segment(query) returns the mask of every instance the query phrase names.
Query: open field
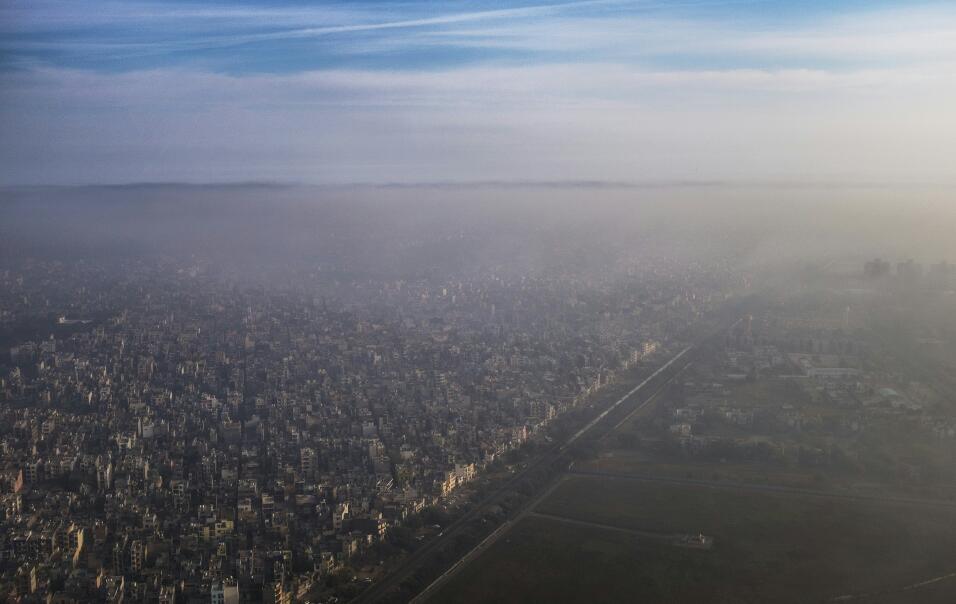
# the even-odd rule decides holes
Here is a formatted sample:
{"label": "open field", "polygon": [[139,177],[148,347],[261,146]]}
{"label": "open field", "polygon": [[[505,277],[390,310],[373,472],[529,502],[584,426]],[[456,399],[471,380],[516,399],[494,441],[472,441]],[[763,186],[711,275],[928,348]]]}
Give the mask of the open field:
{"label": "open field", "polygon": [[432,600],[437,602],[528,601],[571,602],[824,602],[843,595],[871,594],[854,602],[947,602],[956,600],[956,577],[905,592],[900,588],[956,571],[956,509],[846,501],[833,499],[584,477],[565,480],[536,511],[588,522],[654,533],[687,533],[699,531],[716,538],[713,550],[690,550],[631,533],[564,522],[539,516],[527,518],[447,584]]}
{"label": "open field", "polygon": [[642,452],[622,450],[611,450],[592,460],[575,462],[575,468],[580,470],[637,475],[734,481],[761,484],[765,483],[804,488],[819,487],[819,479],[812,471],[801,468],[785,468],[778,464],[754,462],[725,463],[713,461],[688,460],[676,462],[662,461]]}
{"label": "open field", "polygon": [[432,598],[433,602],[465,603],[492,602],[510,603],[533,602],[679,602],[674,586],[679,585],[688,569],[699,565],[709,553],[678,548],[653,540],[639,538],[626,533],[596,530],[534,516],[521,521],[510,533],[464,569]]}
{"label": "open field", "polygon": [[574,471],[664,478],[700,480],[711,482],[777,486],[800,489],[827,490],[834,494],[893,499],[929,499],[956,503],[956,484],[944,483],[929,485],[894,485],[876,481],[869,481],[857,474],[830,469],[824,472],[812,468],[788,467],[768,462],[725,462],[690,459],[679,461],[668,461],[643,452],[617,449],[605,452],[593,460],[575,462]]}

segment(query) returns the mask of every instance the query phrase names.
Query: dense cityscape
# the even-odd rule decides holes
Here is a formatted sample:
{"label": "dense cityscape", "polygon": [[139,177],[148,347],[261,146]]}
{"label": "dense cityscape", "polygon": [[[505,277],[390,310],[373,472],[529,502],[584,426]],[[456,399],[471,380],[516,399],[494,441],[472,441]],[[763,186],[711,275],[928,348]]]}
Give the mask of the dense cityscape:
{"label": "dense cityscape", "polygon": [[389,531],[432,506],[445,507],[458,488],[528,441],[546,438],[548,422],[583,402],[622,371],[673,345],[678,326],[691,323],[730,294],[730,280],[703,266],[693,271],[653,265],[623,281],[562,274],[509,279],[489,275],[467,281],[359,283],[354,285],[357,303],[331,302],[313,292],[231,288],[198,270],[137,263],[122,267],[122,279],[110,279],[92,265],[39,262],[2,273],[3,326],[37,325],[36,336],[12,344],[0,383],[3,409],[4,590],[8,597],[77,601],[97,597],[169,601],[176,595],[186,601],[212,592],[272,595],[279,599],[315,592],[355,559],[368,560]]}
{"label": "dense cityscape", "polygon": [[[102,270],[96,262],[34,259],[0,271],[5,352],[0,373],[3,529],[0,588],[6,598],[23,602],[244,602],[343,601],[361,595],[424,543],[441,542],[444,526],[481,503],[482,497],[603,406],[601,395],[658,366],[701,338],[695,331],[729,306],[756,296],[752,275],[730,271],[726,262],[680,264],[650,257],[607,272],[539,269],[522,276],[487,274],[414,279],[301,281],[293,288],[233,283],[213,266],[131,257]],[[884,348],[879,314],[915,286],[930,303],[953,288],[953,268],[874,260],[805,274],[798,288],[764,290],[748,312],[735,311],[676,381],[646,423],[568,452],[578,466],[600,473],[608,445],[618,465],[637,451],[659,463],[739,463],[812,470],[816,483],[864,476],[948,499],[933,486],[954,477],[946,461],[956,432],[956,417],[946,412],[948,375],[916,375]],[[936,449],[890,454],[885,449],[904,424],[939,444]],[[945,350],[939,330],[933,339],[922,331],[912,344],[931,355]],[[483,519],[475,540],[510,515],[506,505]]]}

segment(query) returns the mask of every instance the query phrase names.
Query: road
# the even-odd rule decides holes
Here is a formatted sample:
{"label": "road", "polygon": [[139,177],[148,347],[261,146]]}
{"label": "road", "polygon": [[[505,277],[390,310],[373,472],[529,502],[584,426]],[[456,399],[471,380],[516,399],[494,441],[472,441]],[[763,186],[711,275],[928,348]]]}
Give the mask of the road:
{"label": "road", "polygon": [[646,531],[627,528],[595,522],[581,520],[565,516],[539,512],[530,512],[530,516],[582,527],[615,532],[622,533],[647,539],[672,542],[677,540],[684,535],[678,534],[672,534]]}
{"label": "road", "polygon": [[[687,346],[649,376],[611,405],[576,433],[561,447],[561,451],[565,450],[581,437],[592,429],[606,417],[623,403],[642,390],[649,383],[668,370],[691,350],[694,346]],[[650,398],[638,407],[638,410],[649,402]],[[665,384],[670,382],[673,376],[665,382]]]}
{"label": "road", "polygon": [[[514,487],[537,470],[554,463],[566,454],[568,448],[597,427],[626,402],[646,391],[652,391],[639,405],[644,406],[679,373],[685,363],[690,363],[690,353],[695,346],[687,346],[649,376],[625,394],[565,441],[554,446],[510,478],[493,493],[473,507],[456,521],[444,529],[442,535],[425,543],[407,557],[398,568],[371,586],[351,602],[358,604],[364,604],[378,601],[416,572],[427,558],[449,543],[473,521],[477,519],[506,494],[513,492]],[[489,538],[496,533],[502,534],[523,512],[504,524],[466,554],[438,579],[441,580],[463,566],[462,560],[473,558],[480,548],[490,546]],[[424,591],[432,591],[431,583]],[[531,509],[526,505],[521,510]]]}
{"label": "road", "polygon": [[[626,414],[625,418],[630,417],[636,412],[644,408],[654,400],[659,393],[691,363],[689,355],[694,346],[687,346],[650,375],[616,401],[557,448],[557,459],[572,445],[598,426],[625,402],[647,390],[652,390],[635,408]],[[522,507],[518,514],[504,523],[468,552],[452,566],[430,584],[410,602],[414,604],[424,602],[468,563],[490,547],[513,526],[532,513],[539,503],[551,494],[569,475],[563,475],[553,482],[550,487],[534,500]]]}
{"label": "road", "polygon": [[[595,429],[603,427],[605,433],[612,429],[605,420],[612,419],[623,404],[646,393],[635,409],[626,410],[625,418],[644,407],[692,362],[693,352],[697,347],[696,343],[684,348],[653,373],[629,391],[562,443],[557,443],[507,480],[496,490],[443,530],[441,535],[426,542],[402,561],[398,567],[353,599],[352,604],[367,604],[380,601],[414,574],[430,556],[438,552],[460,534],[473,521],[479,518],[526,478],[532,476],[534,472],[557,462],[566,455],[569,447]],[[510,521],[505,522],[462,557],[436,580],[445,581],[463,567],[466,562],[488,547],[519,519],[533,509],[533,505],[525,505],[517,511]],[[731,323],[699,337],[698,344],[721,335],[741,322],[741,317]],[[724,315],[741,316],[742,307],[746,302],[740,301],[732,308],[725,309]],[[534,505],[558,485],[561,479],[553,482],[542,496],[535,498]],[[420,593],[434,593],[434,581]],[[419,596],[413,601],[423,601]]]}
{"label": "road", "polygon": [[461,569],[488,549],[513,527],[527,516],[543,501],[553,493],[569,476],[563,474],[548,488],[532,502],[525,506],[517,516],[504,522],[500,526],[437,578],[408,603],[411,604],[420,604],[424,602]]}

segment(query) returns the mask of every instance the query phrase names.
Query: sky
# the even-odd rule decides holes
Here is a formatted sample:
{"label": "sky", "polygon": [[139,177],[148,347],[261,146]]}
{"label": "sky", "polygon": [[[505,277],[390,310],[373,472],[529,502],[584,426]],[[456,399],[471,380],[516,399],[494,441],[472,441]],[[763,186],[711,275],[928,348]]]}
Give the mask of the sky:
{"label": "sky", "polygon": [[361,183],[592,183],[652,185],[718,183],[801,186],[952,187],[956,182],[956,4],[878,1],[758,0],[486,2],[278,2],[0,0],[0,185],[274,182],[338,185]]}

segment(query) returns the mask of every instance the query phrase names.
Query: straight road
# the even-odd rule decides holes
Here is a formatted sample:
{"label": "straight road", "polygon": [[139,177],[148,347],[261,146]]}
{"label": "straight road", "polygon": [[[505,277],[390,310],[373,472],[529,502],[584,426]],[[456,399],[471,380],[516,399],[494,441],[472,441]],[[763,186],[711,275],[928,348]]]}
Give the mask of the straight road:
{"label": "straight road", "polygon": [[600,523],[581,520],[569,517],[547,513],[536,512],[532,512],[530,516],[582,527],[628,534],[642,538],[651,539],[670,542],[678,539],[683,535],[677,534],[670,534],[638,530]]}
{"label": "straight road", "polygon": [[[633,398],[648,394],[638,404],[637,408],[626,412],[628,416],[651,402],[655,396],[690,364],[697,345],[693,344],[684,348],[662,366],[615,402],[564,442],[554,446],[506,481],[501,487],[473,507],[461,517],[446,528],[441,535],[425,543],[412,553],[394,570],[353,599],[352,604],[368,604],[380,601],[414,574],[428,558],[450,542],[475,520],[509,493],[525,478],[533,475],[534,471],[557,462],[566,455],[569,446],[603,425],[605,420],[626,402]],[[466,562],[488,547],[511,527],[516,519],[529,513],[533,506],[525,505],[510,522],[506,522],[461,558],[436,581],[445,581],[459,571]],[[731,324],[699,338],[698,342],[703,342],[725,333],[741,322],[743,318],[739,318]],[[547,489],[545,494],[533,500],[534,505],[561,483],[559,478]],[[435,582],[420,592],[422,596],[434,592]],[[734,310],[726,309],[739,317],[743,303],[738,303]],[[413,601],[422,602],[424,597],[416,597]]]}
{"label": "straight road", "polygon": [[[499,488],[446,528],[442,535],[425,543],[407,557],[403,563],[391,573],[352,600],[356,604],[365,604],[378,601],[416,572],[427,557],[438,551],[464,529],[508,493],[525,478],[532,475],[534,471],[554,463],[566,454],[568,448],[597,427],[614,411],[633,398],[652,391],[639,405],[645,405],[678,374],[685,364],[690,362],[690,353],[695,346],[687,346],[597,416],[565,441],[553,447],[510,478]],[[450,569],[438,579],[443,581],[463,566],[462,562],[465,558],[472,559],[483,543],[485,548],[491,544],[487,538],[467,553]],[[512,526],[514,519],[494,532],[500,535],[507,531],[501,529]],[[423,593],[433,591],[431,583]],[[523,510],[530,509],[526,505]]]}
{"label": "straight road", "polygon": [[[695,346],[687,346],[649,376],[638,384],[568,439],[557,450],[558,456],[564,453],[570,446],[593,430],[615,410],[631,398],[653,388],[635,408],[625,415],[629,417],[652,402],[660,392],[678,376],[682,374],[684,369],[691,363],[689,354]],[[538,504],[550,495],[569,475],[563,475],[556,480],[537,498],[524,506],[518,514],[504,523],[461,558],[452,566],[430,584],[417,596],[411,600],[411,604],[421,604],[434,594],[465,566],[492,545],[512,527],[534,511]]]}
{"label": "straight road", "polygon": [[480,555],[495,543],[515,525],[533,512],[539,503],[551,495],[556,488],[569,477],[565,475],[557,480],[537,498],[532,502],[523,508],[517,516],[504,522],[500,526],[460,559],[408,603],[411,604],[421,604],[438,591],[438,589],[461,570],[465,566]]}
{"label": "straight road", "polygon": [[[576,433],[561,447],[561,451],[565,450],[576,441],[583,436],[623,403],[642,390],[649,383],[667,370],[693,349],[693,346],[687,346],[649,376],[633,388],[596,417]],[[638,407],[638,410],[649,402],[650,398]],[[670,382],[673,376],[666,381],[665,385]]]}

